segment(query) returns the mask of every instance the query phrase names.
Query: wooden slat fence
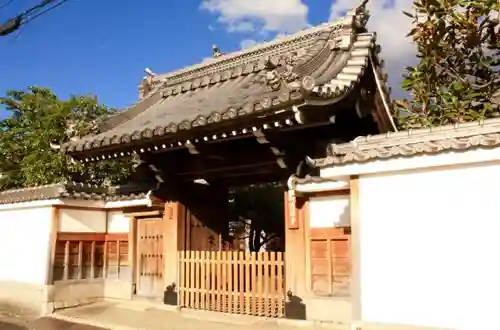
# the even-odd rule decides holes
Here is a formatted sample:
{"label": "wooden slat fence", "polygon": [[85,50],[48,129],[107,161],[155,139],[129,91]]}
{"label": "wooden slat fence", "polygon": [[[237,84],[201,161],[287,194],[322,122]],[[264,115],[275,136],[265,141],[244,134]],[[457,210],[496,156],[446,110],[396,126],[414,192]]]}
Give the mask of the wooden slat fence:
{"label": "wooden slat fence", "polygon": [[229,313],[271,317],[284,317],[285,289],[285,265],[283,252],[248,252],[226,251],[180,251],[179,255],[180,269],[179,301],[180,307]]}

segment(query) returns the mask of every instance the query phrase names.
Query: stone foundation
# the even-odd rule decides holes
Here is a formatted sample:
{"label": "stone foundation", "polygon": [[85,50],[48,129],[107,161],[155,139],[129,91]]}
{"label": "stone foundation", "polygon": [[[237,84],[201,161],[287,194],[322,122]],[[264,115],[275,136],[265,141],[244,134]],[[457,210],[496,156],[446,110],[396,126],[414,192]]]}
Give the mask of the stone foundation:
{"label": "stone foundation", "polygon": [[92,303],[106,298],[130,300],[132,297],[132,288],[129,282],[114,280],[95,279],[91,280],[60,281],[50,285],[42,285],[30,284],[12,281],[0,281],[0,312],[8,314],[17,315],[25,317],[35,317],[51,313],[57,309],[80,306]]}
{"label": "stone foundation", "polygon": [[323,322],[340,322],[349,324],[352,320],[352,304],[349,298],[333,298],[311,297],[305,300],[306,316],[307,320]]}
{"label": "stone foundation", "polygon": [[353,330],[448,330],[444,328],[438,328],[419,326],[403,325],[399,324],[377,323],[364,322],[360,322],[352,325],[351,328]]}
{"label": "stone foundation", "polygon": [[46,285],[31,284],[13,281],[0,281],[0,312],[25,317],[34,317],[45,314],[51,311],[47,311],[48,299],[48,289]]}
{"label": "stone foundation", "polygon": [[132,290],[130,282],[115,280],[94,279],[94,280],[61,281],[54,283],[54,285],[50,286],[49,301],[53,303],[53,308],[58,309],[79,306],[95,302],[105,298],[130,300],[132,297]]}
{"label": "stone foundation", "polygon": [[104,298],[105,288],[105,281],[101,279],[97,279],[95,280],[59,281],[50,286],[49,287],[49,294],[48,301],[52,303],[54,309],[58,309],[79,306],[95,302]]}

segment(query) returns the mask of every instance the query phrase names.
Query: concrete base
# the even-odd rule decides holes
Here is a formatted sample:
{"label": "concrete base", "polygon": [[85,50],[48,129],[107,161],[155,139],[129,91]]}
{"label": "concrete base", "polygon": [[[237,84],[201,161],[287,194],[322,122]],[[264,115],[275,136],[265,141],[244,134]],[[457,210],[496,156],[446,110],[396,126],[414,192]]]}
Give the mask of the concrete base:
{"label": "concrete base", "polygon": [[304,299],[306,306],[306,319],[311,321],[320,322],[325,322],[344,323],[349,324],[352,320],[352,304],[349,298],[312,297]]}
{"label": "concrete base", "polygon": [[91,280],[59,281],[52,285],[41,285],[10,281],[0,281],[0,310],[4,313],[26,317],[36,317],[49,314],[58,309],[80,306],[99,301],[106,298],[129,300],[132,298],[132,290],[130,282],[115,280],[95,279]]}
{"label": "concrete base", "polygon": [[13,281],[0,281],[0,310],[4,313],[27,318],[40,316],[52,311],[48,307],[48,298],[47,286],[43,285],[32,284]]}
{"label": "concrete base", "polygon": [[450,329],[418,326],[405,325],[397,324],[381,323],[361,322],[354,322],[351,326],[351,330],[452,330]]}
{"label": "concrete base", "polygon": [[105,298],[120,299],[130,300],[132,297],[132,288],[130,282],[115,280],[93,279],[95,280],[58,281],[51,286],[50,285],[48,301],[53,303],[53,310],[57,309],[80,306],[99,301]]}

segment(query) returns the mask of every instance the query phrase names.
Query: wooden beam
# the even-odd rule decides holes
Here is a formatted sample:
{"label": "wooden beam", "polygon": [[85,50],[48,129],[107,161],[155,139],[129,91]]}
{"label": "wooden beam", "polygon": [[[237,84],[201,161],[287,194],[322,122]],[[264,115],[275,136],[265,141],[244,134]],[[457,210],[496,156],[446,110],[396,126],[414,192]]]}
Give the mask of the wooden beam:
{"label": "wooden beam", "polygon": [[190,173],[196,173],[218,171],[226,171],[232,168],[243,166],[250,167],[269,162],[276,162],[276,155],[266,146],[261,145],[254,139],[244,139],[246,140],[234,141],[230,143],[206,146],[208,145],[197,146],[197,150],[201,150],[199,154],[192,154],[184,150],[169,154],[160,154],[153,157],[148,157],[146,161],[150,162],[159,168],[164,172],[176,175],[182,175]]}
{"label": "wooden beam", "polygon": [[233,171],[246,170],[247,172],[253,168],[257,168],[262,166],[266,166],[273,165],[277,162],[274,161],[266,161],[252,164],[244,164],[224,166],[214,167],[195,170],[182,172],[175,174],[181,176],[200,176],[209,175],[213,173],[224,172],[229,172]]}
{"label": "wooden beam", "polygon": [[75,242],[82,241],[110,241],[123,240],[127,240],[128,234],[118,233],[101,233],[79,232],[59,232],[57,235],[57,240],[60,241],[77,241]]}
{"label": "wooden beam", "polygon": [[146,211],[130,212],[124,212],[124,215],[129,217],[133,217],[137,218],[142,217],[161,217],[163,213],[161,210],[154,210],[150,211]]}
{"label": "wooden beam", "polygon": [[242,181],[246,182],[249,184],[253,183],[252,178],[257,182],[263,182],[260,180],[268,180],[275,181],[276,178],[280,179],[284,177],[288,177],[293,171],[280,169],[274,162],[264,167],[258,168],[240,168],[229,171],[229,170],[219,172],[203,173],[192,175],[179,176],[178,179],[186,183],[180,185],[181,187],[188,183],[193,183],[197,186],[205,186],[204,184],[198,183],[194,180],[199,179],[203,179],[208,182],[208,187],[215,185],[228,186],[227,182]]}
{"label": "wooden beam", "polygon": [[225,176],[218,179],[216,183],[222,184],[229,187],[238,186],[243,186],[253,184],[263,183],[270,182],[286,182],[290,174],[289,172],[279,171],[272,172],[256,174],[250,173],[247,175],[229,176]]}

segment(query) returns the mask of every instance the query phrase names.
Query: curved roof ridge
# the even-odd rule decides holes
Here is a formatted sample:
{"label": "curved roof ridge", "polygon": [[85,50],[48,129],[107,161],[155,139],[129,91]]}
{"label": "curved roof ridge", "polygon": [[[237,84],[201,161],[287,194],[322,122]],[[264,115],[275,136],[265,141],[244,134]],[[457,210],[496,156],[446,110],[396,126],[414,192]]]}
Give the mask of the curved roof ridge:
{"label": "curved roof ridge", "polygon": [[355,146],[358,150],[370,149],[374,147],[387,147],[397,145],[408,144],[445,139],[460,138],[482,134],[491,134],[500,132],[500,117],[490,119],[446,125],[434,127],[413,129],[396,132],[392,132],[371,136],[361,136],[356,138],[350,142],[336,145],[336,150],[351,149]]}
{"label": "curved roof ridge", "polygon": [[[106,119],[100,126],[100,134],[108,131],[141,114],[151,106],[159,102],[164,97],[168,95],[182,93],[182,84],[191,81],[210,75],[207,71],[226,71],[253,61],[261,60],[275,47],[286,48],[301,38],[313,38],[319,34],[326,32],[330,33],[333,28],[340,26],[347,21],[351,21],[353,13],[347,13],[346,17],[333,21],[323,23],[309,28],[288,36],[280,38],[251,47],[250,50],[242,50],[224,55],[209,62],[202,62],[189,67],[165,74],[159,74],[154,77],[155,85],[141,100],[129,106],[123,111]],[[266,70],[265,66],[261,68],[257,66],[254,70],[259,71]],[[222,67],[226,64],[231,64],[230,68]],[[201,88],[206,85],[202,85],[193,89]],[[246,61],[239,61],[246,57]],[[304,57],[315,55],[307,54]],[[315,45],[313,48],[320,46],[324,45]]]}
{"label": "curved roof ridge", "polygon": [[51,184],[39,185],[21,188],[16,188],[0,191],[0,195],[5,194],[19,192],[31,190],[37,190],[42,189],[55,187],[59,187],[64,188],[66,182],[64,181],[61,182],[53,183]]}
{"label": "curved roof ridge", "polygon": [[412,156],[422,154],[435,154],[448,151],[462,151],[474,148],[491,148],[500,146],[500,118],[492,118],[483,120],[425,128],[368,136],[359,137],[347,143],[337,144],[331,144],[329,148],[329,155],[324,158],[306,160],[311,167],[322,167],[349,164],[349,163],[366,162],[372,160]]}
{"label": "curved roof ridge", "polygon": [[156,77],[160,79],[171,79],[200,70],[218,66],[235,61],[251,55],[257,55],[261,52],[264,52],[271,49],[276,46],[282,45],[285,46],[288,42],[292,42],[299,38],[309,36],[321,31],[330,29],[338,25],[345,24],[347,20],[350,24],[354,23],[354,18],[362,11],[366,11],[366,6],[369,0],[361,0],[360,4],[348,10],[344,16],[338,19],[321,23],[317,25],[306,28],[290,35],[278,37],[266,42],[260,43],[246,49],[241,49],[215,58],[211,61],[204,60],[196,64],[164,74],[158,74]]}
{"label": "curved roof ridge", "polygon": [[258,56],[267,51],[271,50],[277,46],[286,46],[287,44],[303,37],[309,37],[317,33],[335,26],[339,24],[343,19],[333,21],[325,22],[315,26],[310,27],[286,36],[280,36],[268,41],[260,43],[248,48],[239,50],[219,56],[208,61],[206,59],[198,63],[164,74],[158,74],[155,78],[162,80],[163,79],[172,79],[191,74],[198,70],[207,69],[242,60],[246,57]]}
{"label": "curved roof ridge", "polygon": [[[369,59],[376,47],[376,33],[366,31],[366,23],[369,16],[365,7],[361,6],[347,12],[344,18],[316,26],[287,37],[253,47],[248,51],[242,51],[223,56],[211,63],[198,65],[198,69],[191,67],[168,74],[174,80],[164,81],[154,75],[155,82],[145,87],[144,98],[127,111],[108,120],[97,135],[89,135],[77,141],[71,141],[61,145],[61,152],[78,153],[93,149],[116,149],[118,145],[152,143],[152,139],[167,141],[177,133],[245,116],[268,114],[300,104],[323,105],[335,103],[347,96],[360,82],[369,67]],[[107,157],[123,156],[123,152],[115,153]],[[170,148],[168,144],[161,144],[161,148]]]}

